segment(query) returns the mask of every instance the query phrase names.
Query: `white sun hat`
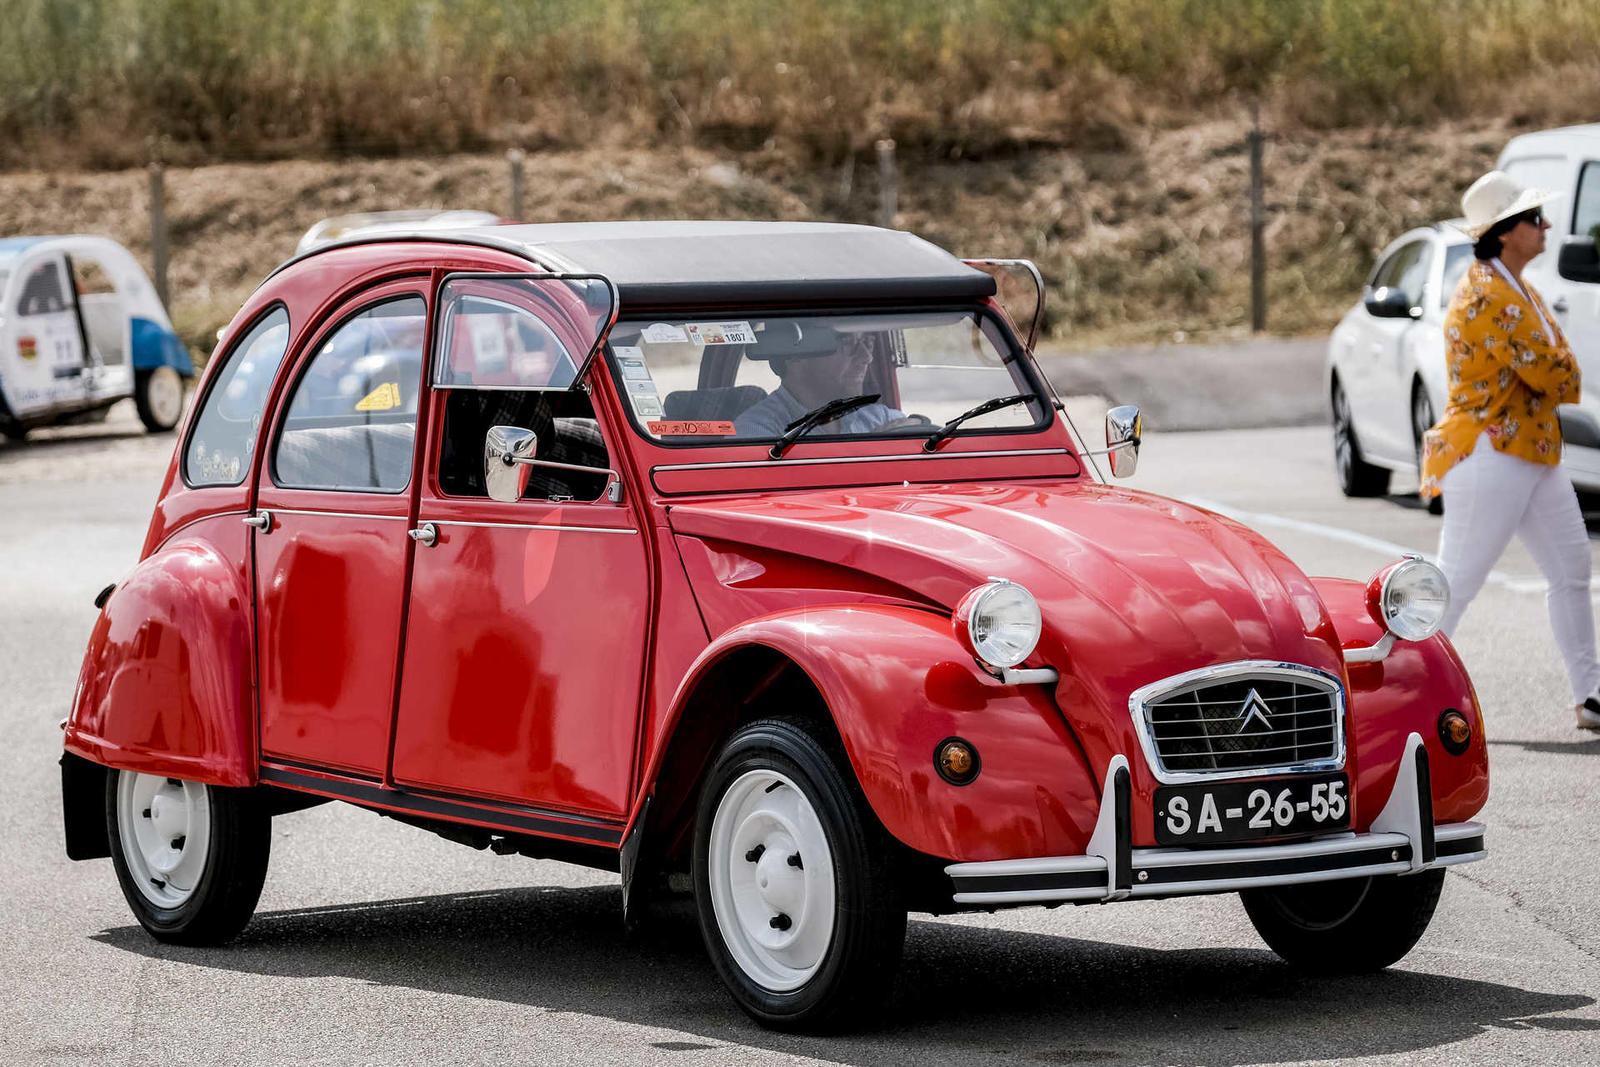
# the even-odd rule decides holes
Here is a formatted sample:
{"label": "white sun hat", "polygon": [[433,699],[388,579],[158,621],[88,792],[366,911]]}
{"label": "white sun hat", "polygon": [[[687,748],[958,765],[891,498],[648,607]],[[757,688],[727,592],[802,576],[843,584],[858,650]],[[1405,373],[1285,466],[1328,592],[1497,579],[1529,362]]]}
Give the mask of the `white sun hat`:
{"label": "white sun hat", "polygon": [[1526,188],[1505,172],[1494,169],[1475,181],[1462,196],[1461,204],[1465,219],[1457,226],[1475,241],[1497,223],[1542,205],[1559,197],[1562,193],[1536,188]]}

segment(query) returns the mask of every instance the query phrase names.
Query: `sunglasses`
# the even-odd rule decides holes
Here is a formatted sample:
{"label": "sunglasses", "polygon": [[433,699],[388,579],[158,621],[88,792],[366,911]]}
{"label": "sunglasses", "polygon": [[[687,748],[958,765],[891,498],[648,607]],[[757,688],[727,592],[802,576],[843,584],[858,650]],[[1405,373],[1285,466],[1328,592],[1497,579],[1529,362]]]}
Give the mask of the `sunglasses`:
{"label": "sunglasses", "polygon": [[1543,215],[1542,208],[1535,208],[1518,216],[1518,223],[1526,222],[1536,226],[1543,226],[1546,217]]}

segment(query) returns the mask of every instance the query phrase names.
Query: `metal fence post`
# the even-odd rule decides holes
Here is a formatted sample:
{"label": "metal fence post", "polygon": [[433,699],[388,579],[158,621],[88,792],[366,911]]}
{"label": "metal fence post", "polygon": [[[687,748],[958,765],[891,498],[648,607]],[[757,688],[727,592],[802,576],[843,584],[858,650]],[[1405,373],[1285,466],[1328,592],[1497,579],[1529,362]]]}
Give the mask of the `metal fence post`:
{"label": "metal fence post", "polygon": [[1251,244],[1251,332],[1259,333],[1265,329],[1266,315],[1266,262],[1264,242],[1265,210],[1264,203],[1263,136],[1259,123],[1259,112],[1257,112],[1254,127],[1247,137],[1250,154],[1250,222]]}
{"label": "metal fence post", "polygon": [[894,228],[897,211],[897,170],[895,158],[895,143],[893,139],[885,138],[877,141],[875,146],[877,155],[879,175],[879,198],[878,225],[888,228]]}
{"label": "metal fence post", "polygon": [[164,165],[158,161],[152,161],[149,165],[149,208],[151,232],[151,248],[154,286],[163,308],[169,307],[168,268],[168,233],[164,207]]}
{"label": "metal fence post", "polygon": [[507,156],[509,167],[509,218],[518,221],[523,221],[524,195],[524,186],[523,167],[525,152],[518,148],[508,149]]}

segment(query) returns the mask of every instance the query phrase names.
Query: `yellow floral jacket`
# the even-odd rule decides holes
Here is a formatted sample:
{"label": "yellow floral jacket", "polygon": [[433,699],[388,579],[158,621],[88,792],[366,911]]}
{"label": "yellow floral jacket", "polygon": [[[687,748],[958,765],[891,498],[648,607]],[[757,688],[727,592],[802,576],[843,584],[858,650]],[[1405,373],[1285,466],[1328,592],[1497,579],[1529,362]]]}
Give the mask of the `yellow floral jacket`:
{"label": "yellow floral jacket", "polygon": [[[1425,434],[1420,491],[1424,497],[1438,496],[1445,473],[1472,452],[1480,433],[1486,432],[1497,450],[1538,463],[1554,465],[1561,460],[1561,438],[1556,407],[1579,400],[1582,374],[1561,330],[1538,294],[1529,287],[1527,300],[1490,262],[1474,261],[1454,293],[1444,319],[1449,399],[1441,420]],[[1538,310],[1550,325],[1547,337]]]}

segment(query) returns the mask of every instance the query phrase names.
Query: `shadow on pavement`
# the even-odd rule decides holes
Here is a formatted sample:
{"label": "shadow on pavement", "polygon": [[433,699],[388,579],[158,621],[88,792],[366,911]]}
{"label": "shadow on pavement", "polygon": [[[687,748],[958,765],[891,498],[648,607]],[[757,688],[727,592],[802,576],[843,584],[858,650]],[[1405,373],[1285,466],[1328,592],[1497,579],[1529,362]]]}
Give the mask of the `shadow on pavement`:
{"label": "shadow on pavement", "polygon": [[342,977],[392,987],[508,1002],[552,1012],[573,1012],[691,1033],[707,1043],[661,1042],[656,1047],[734,1046],[809,1056],[841,1063],[923,1067],[929,1060],[982,1062],[1012,1056],[1039,1062],[1261,1063],[1409,1053],[1451,1044],[1493,1028],[1600,1031],[1600,1021],[1550,1016],[1595,1005],[1594,997],[1397,970],[1358,978],[1313,980],[1297,975],[1264,950],[1161,950],[927,921],[910,923],[903,966],[879,1031],[821,1037],[769,1033],[748,1022],[724,992],[705,957],[692,911],[674,903],[634,937],[623,934],[618,889],[533,888],[260,914],[233,946],[207,950],[158,944],[137,927],[118,927],[95,936],[101,943],[162,961],[284,978]]}

